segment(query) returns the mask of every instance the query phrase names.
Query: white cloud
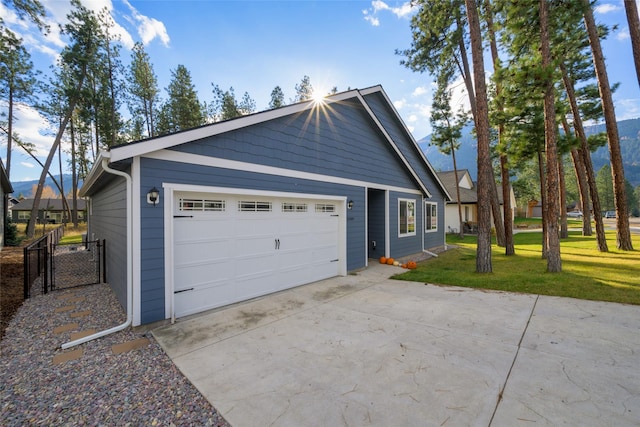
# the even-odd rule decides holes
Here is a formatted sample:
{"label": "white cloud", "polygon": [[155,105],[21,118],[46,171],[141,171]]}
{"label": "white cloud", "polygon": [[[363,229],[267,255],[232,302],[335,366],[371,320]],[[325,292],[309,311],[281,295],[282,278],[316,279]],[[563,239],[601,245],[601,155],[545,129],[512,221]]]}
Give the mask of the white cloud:
{"label": "white cloud", "polygon": [[406,103],[407,103],[405,99],[401,99],[401,100],[394,101],[393,104],[396,109],[396,110],[400,110],[405,107]]}
{"label": "white cloud", "polygon": [[[35,145],[34,155],[39,156],[47,156],[54,138],[51,134],[55,131],[50,125],[46,119],[36,110],[24,104],[15,104],[14,116],[13,132],[17,133],[22,141]],[[28,155],[22,149],[16,146],[14,154]],[[8,106],[3,102],[0,106],[0,110],[5,111]]]}
{"label": "white cloud", "polygon": [[164,46],[169,47],[170,38],[164,24],[164,23],[153,18],[150,18],[139,13],[127,0],[122,0],[130,10],[133,16],[133,18],[138,24],[138,33],[141,38],[144,45],[148,45],[153,39],[158,38]]}
{"label": "white cloud", "polygon": [[604,14],[615,12],[621,10],[622,8],[621,6],[610,3],[605,3],[599,5],[594,8],[595,13]]}
{"label": "white cloud", "polygon": [[418,86],[420,87],[415,88],[412,94],[412,96],[416,97],[417,96],[421,96],[426,94],[429,92],[428,88],[427,88],[423,86]]}
{"label": "white cloud", "polygon": [[374,26],[380,26],[380,21],[377,15],[381,12],[386,11],[390,12],[400,18],[409,17],[418,8],[409,1],[405,2],[399,7],[392,7],[383,1],[379,0],[375,0],[370,3],[372,7],[363,11],[364,19]]}
{"label": "white cloud", "polygon": [[630,35],[628,27],[618,31],[615,36],[616,40],[621,41],[627,40],[630,39]]}
{"label": "white cloud", "polygon": [[32,163],[27,162],[23,161],[19,163],[21,164],[21,165],[27,168],[33,168],[36,166]]}

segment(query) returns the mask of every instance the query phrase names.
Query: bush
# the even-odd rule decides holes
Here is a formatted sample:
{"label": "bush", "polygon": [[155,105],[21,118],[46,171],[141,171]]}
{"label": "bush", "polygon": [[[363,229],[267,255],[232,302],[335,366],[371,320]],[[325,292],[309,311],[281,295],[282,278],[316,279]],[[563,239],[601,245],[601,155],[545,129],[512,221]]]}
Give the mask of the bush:
{"label": "bush", "polygon": [[5,222],[4,242],[6,246],[18,246],[21,240],[18,236],[17,226],[13,223],[7,218]]}

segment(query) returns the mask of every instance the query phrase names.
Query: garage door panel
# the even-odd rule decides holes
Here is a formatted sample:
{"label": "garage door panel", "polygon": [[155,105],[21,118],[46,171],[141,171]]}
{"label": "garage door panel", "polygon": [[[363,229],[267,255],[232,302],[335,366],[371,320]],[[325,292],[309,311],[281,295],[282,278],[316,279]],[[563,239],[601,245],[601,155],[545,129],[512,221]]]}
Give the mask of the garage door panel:
{"label": "garage door panel", "polygon": [[[335,214],[340,207],[336,201],[264,197],[245,195],[176,192],[174,197],[173,248],[174,282],[174,312],[179,317],[338,275],[340,271],[340,262],[334,262],[338,259],[340,223],[345,220]],[[203,207],[203,211],[183,212],[185,206],[189,209]],[[206,206],[221,210],[210,212],[204,210]]]}
{"label": "garage door panel", "polygon": [[182,242],[176,245],[176,249],[174,258],[174,262],[176,265],[180,265],[184,263],[205,261],[209,260],[223,258],[227,260],[228,256],[216,256],[212,259],[212,254],[223,254],[227,253],[226,249],[232,244],[228,239],[217,239],[213,240],[199,240],[186,242]]}
{"label": "garage door panel", "polygon": [[196,286],[199,287],[208,286],[215,283],[229,280],[235,276],[235,268],[233,264],[227,261],[227,259],[222,258],[215,260],[213,259],[206,262],[200,262],[184,263],[174,269],[176,279],[174,285],[175,290],[180,290]]}

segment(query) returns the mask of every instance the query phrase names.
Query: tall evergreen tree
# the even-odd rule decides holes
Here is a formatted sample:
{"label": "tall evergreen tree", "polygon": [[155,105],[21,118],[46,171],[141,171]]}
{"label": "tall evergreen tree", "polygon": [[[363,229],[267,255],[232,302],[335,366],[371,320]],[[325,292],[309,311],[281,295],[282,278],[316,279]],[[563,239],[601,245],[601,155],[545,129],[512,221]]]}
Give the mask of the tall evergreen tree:
{"label": "tall evergreen tree", "polygon": [[205,123],[205,116],[203,112],[203,108],[198,98],[190,73],[184,65],[178,65],[176,69],[171,71],[172,78],[169,85],[166,89],[168,98],[162,107],[160,120],[158,124],[158,134],[166,134],[175,132],[200,126]]}
{"label": "tall evergreen tree", "polygon": [[33,92],[37,82],[37,74],[34,70],[30,55],[23,45],[21,39],[8,29],[0,26],[0,97],[7,100],[7,145],[6,162],[5,166],[7,175],[10,177],[13,133],[14,113],[16,103],[21,102],[29,102],[33,100]]}
{"label": "tall evergreen tree", "polygon": [[624,5],[628,23],[635,68],[639,86],[640,86],[640,20],[638,12],[638,3],[634,0],[624,0]]}
{"label": "tall evergreen tree", "polygon": [[491,235],[491,186],[495,186],[492,169],[490,153],[489,115],[482,42],[482,35],[480,25],[478,8],[475,0],[465,0],[471,43],[471,49],[474,79],[476,110],[474,118],[478,142],[477,156],[478,174],[477,194],[478,198],[478,235],[476,257],[476,273],[487,273],[492,272]]}
{"label": "tall evergreen tree", "polygon": [[614,105],[605,62],[595,21],[589,0],[582,0],[584,21],[589,38],[599,89],[607,134],[616,209],[616,238],[617,248],[621,250],[633,250],[629,226],[629,218],[626,197],[625,179]]}
{"label": "tall evergreen tree", "polygon": [[460,147],[460,139],[462,135],[462,130],[468,120],[466,114],[461,110],[456,116],[451,110],[451,91],[449,87],[450,83],[451,71],[442,70],[438,76],[437,87],[433,100],[430,120],[433,130],[430,145],[438,147],[439,151],[446,155],[451,155],[452,158],[456,189],[456,194],[459,222],[459,234],[460,238],[464,238],[464,232],[462,214],[462,203],[460,193],[458,171],[455,152]]}
{"label": "tall evergreen tree", "polygon": [[132,50],[132,58],[129,68],[128,101],[129,110],[134,118],[140,117],[144,125],[146,136],[151,137],[155,136],[156,105],[159,101],[159,91],[156,76],[149,55],[145,52],[144,47],[141,43],[136,43]]}
{"label": "tall evergreen tree", "polygon": [[63,108],[64,113],[60,117],[59,128],[43,168],[34,197],[34,202],[26,233],[28,238],[32,238],[35,230],[35,220],[37,216],[37,211],[41,198],[45,180],[54,156],[65,132],[67,125],[76,106],[81,98],[91,62],[94,58],[99,47],[99,41],[96,36],[99,32],[99,24],[94,14],[81,4],[79,0],[72,0],[73,9],[68,15],[68,23],[61,28],[63,34],[67,35],[70,39],[69,44],[61,51],[59,68],[65,70],[67,74],[62,91],[66,97]]}
{"label": "tall evergreen tree", "polygon": [[544,219],[547,224],[547,272],[562,272],[558,226],[559,208],[559,185],[558,181],[559,177],[556,115],[555,98],[549,30],[549,5],[546,0],[540,0],[540,33],[542,66],[544,89],[545,142],[546,162],[546,190],[548,201]]}
{"label": "tall evergreen tree", "polygon": [[309,76],[305,75],[302,79],[300,83],[295,85],[296,96],[293,102],[300,102],[308,100],[313,98],[313,94],[314,90],[310,80]]}
{"label": "tall evergreen tree", "polygon": [[285,101],[284,94],[280,86],[276,86],[272,91],[271,94],[271,98],[269,104],[269,108],[272,109],[279,108],[285,105]]}

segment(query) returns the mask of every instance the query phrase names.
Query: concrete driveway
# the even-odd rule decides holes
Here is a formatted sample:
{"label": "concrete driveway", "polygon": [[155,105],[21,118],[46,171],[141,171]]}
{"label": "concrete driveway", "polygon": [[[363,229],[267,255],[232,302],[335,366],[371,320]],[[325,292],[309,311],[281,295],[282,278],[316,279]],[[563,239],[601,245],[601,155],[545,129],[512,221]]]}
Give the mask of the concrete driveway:
{"label": "concrete driveway", "polygon": [[541,426],[564,425],[587,426],[640,426],[640,307],[561,298],[482,291],[388,280],[399,268],[375,264],[356,275],[330,279],[186,319],[154,330],[153,334],[180,370],[233,426]]}

